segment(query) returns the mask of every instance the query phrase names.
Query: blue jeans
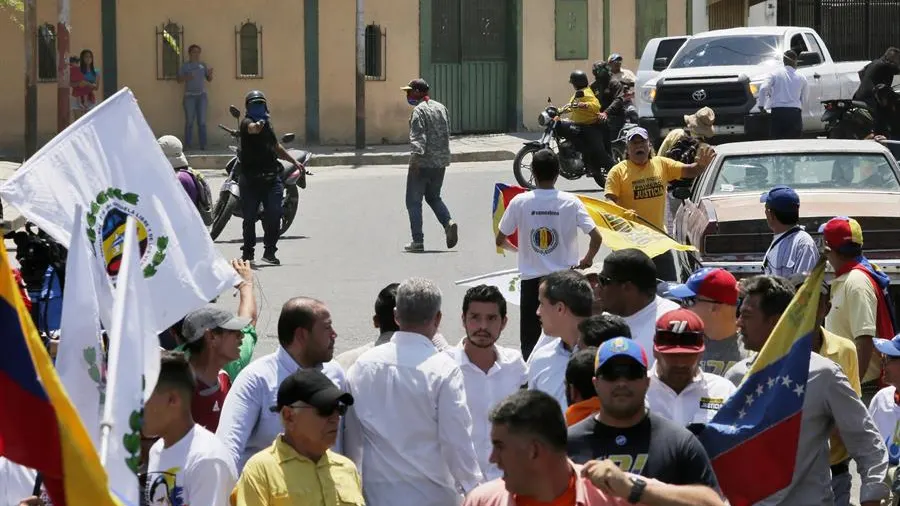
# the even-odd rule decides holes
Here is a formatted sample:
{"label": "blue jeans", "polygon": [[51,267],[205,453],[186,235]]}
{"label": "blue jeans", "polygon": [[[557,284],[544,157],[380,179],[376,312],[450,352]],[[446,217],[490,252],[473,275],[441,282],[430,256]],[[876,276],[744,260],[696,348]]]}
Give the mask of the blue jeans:
{"label": "blue jeans", "polygon": [[450,213],[440,195],[446,169],[445,167],[437,168],[427,168],[421,167],[416,171],[408,170],[406,190],[406,206],[408,211],[413,243],[420,243],[424,242],[422,207],[423,198],[431,208],[441,225],[445,227],[450,223],[451,219]]}
{"label": "blue jeans", "polygon": [[276,176],[271,180],[251,178],[241,175],[239,182],[243,221],[243,245],[242,250],[244,259],[253,259],[256,240],[256,224],[260,202],[263,206],[264,254],[274,254],[277,249],[277,242],[279,235],[280,223],[283,211],[283,182]]}
{"label": "blue jeans", "polygon": [[196,122],[198,127],[200,149],[205,149],[207,144],[207,137],[206,126],[208,98],[206,92],[199,95],[185,95],[183,99],[183,105],[185,114],[184,143],[185,148],[192,147],[193,126]]}

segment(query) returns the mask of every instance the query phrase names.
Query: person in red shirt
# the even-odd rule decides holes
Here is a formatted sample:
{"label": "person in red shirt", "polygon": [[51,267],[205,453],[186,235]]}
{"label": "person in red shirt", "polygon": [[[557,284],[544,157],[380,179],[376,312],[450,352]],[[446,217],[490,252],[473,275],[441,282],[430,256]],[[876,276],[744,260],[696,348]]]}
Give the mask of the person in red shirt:
{"label": "person in red shirt", "polygon": [[189,352],[190,357],[189,361],[197,381],[197,385],[192,403],[192,412],[194,420],[211,432],[215,432],[218,426],[222,406],[231,384],[228,374],[222,369],[225,365],[239,358],[243,335],[242,330],[251,323],[251,318],[236,316],[229,312],[213,306],[208,306],[190,313],[185,317],[182,328],[182,334],[185,340],[184,349]]}

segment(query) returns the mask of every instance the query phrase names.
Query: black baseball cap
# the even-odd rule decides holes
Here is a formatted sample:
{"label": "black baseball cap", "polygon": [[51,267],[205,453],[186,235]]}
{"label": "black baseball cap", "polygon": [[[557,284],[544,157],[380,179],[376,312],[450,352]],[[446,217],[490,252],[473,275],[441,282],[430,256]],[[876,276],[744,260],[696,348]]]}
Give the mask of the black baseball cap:
{"label": "black baseball cap", "polygon": [[425,80],[421,78],[417,78],[409,82],[407,86],[400,88],[405,91],[409,91],[428,92],[430,89],[429,84]]}
{"label": "black baseball cap", "polygon": [[299,401],[321,410],[327,410],[341,403],[350,407],[354,402],[352,395],[339,389],[327,376],[317,369],[302,369],[287,377],[279,386],[275,406],[270,407],[270,411],[279,412],[283,407],[291,405]]}

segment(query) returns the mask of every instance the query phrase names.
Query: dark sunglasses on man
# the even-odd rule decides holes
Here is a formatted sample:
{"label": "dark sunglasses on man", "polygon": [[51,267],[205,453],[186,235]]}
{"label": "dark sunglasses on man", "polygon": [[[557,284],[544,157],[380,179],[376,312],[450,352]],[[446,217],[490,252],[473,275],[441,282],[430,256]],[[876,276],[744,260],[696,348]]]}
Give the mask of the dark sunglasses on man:
{"label": "dark sunglasses on man", "polygon": [[654,339],[654,347],[662,348],[689,347],[694,347],[698,348],[704,345],[704,332],[684,332],[678,333],[665,330],[657,330]]}

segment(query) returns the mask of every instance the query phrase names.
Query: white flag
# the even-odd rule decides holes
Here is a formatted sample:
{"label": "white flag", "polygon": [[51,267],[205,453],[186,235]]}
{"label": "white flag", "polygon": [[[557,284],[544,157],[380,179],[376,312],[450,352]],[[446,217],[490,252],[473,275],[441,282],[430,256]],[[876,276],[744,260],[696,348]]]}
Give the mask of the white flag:
{"label": "white flag", "polygon": [[[136,218],[140,247],[141,268],[155,302],[155,329],[161,332],[192,311],[203,306],[239,280],[234,270],[215,248],[199,214],[178,182],[130,90],[123,88],[73,125],[55,137],[19,169],[0,189],[0,196],[65,247],[70,247],[77,204],[83,206],[85,225],[81,231],[90,243],[93,255],[101,260],[111,281],[115,283],[122,261],[122,236],[127,216]],[[100,290],[100,305],[103,324],[110,325],[106,315],[111,304],[111,295]]]}
{"label": "white flag", "polygon": [[460,280],[455,282],[455,284],[467,287],[474,287],[483,284],[497,287],[507,302],[516,306],[520,305],[520,299],[521,281],[518,269],[509,269]]}
{"label": "white flag", "polygon": [[[97,276],[98,265],[83,234],[73,234],[67,257],[66,280],[60,328],[61,335],[56,362],[56,366],[60,379],[85,426],[96,449],[100,448],[100,424],[101,408],[105,391],[103,355],[100,340],[100,314],[96,286],[98,282],[108,283],[106,276]],[[82,226],[82,216],[76,212],[75,226],[79,231]]]}
{"label": "white flag", "polygon": [[143,404],[152,393],[158,379],[161,358],[158,337],[152,326],[154,300],[150,297],[147,280],[143,276],[138,252],[139,242],[137,219],[128,216],[125,226],[121,268],[115,292],[111,326],[109,330],[109,372],[107,384],[107,395],[103,419],[106,427],[101,442],[101,458],[107,471],[112,491],[129,504],[139,504],[140,493],[137,475],[141,456],[141,428]]}

